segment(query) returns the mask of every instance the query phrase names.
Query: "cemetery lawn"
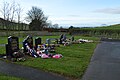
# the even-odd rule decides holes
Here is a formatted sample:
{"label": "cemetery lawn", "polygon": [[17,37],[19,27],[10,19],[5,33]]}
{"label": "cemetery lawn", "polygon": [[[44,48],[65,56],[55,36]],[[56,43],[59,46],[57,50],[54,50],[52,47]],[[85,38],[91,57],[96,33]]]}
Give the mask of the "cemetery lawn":
{"label": "cemetery lawn", "polygon": [[0,80],[25,80],[20,78],[8,76],[0,73]]}
{"label": "cemetery lawn", "polygon": [[[59,59],[45,59],[37,58],[27,57],[26,61],[24,62],[15,62],[15,63],[23,65],[32,67],[38,69],[46,71],[51,72],[62,75],[66,77],[68,77],[72,79],[81,79],[84,73],[90,62],[91,57],[93,54],[97,44],[99,43],[97,42],[95,42],[93,43],[76,44],[73,44],[69,46],[66,46],[60,45],[60,47],[56,47],[56,53],[64,55],[63,56],[63,58]],[[75,36],[75,39],[81,39],[79,38],[87,39],[95,41],[99,41],[99,39],[95,37],[87,37]],[[48,38],[59,38],[59,36],[41,36],[42,40],[42,42],[46,42],[44,41]],[[2,52],[0,53],[5,53],[5,48],[0,46],[0,50],[2,50]],[[22,37],[18,39],[20,40],[18,41],[22,42],[24,38]],[[4,42],[1,41],[2,37],[0,37],[0,44]],[[22,44],[20,44],[20,49],[22,46]],[[3,41],[5,42],[4,44],[8,42]],[[68,38],[71,36],[67,36]],[[5,39],[7,39],[6,37]]]}

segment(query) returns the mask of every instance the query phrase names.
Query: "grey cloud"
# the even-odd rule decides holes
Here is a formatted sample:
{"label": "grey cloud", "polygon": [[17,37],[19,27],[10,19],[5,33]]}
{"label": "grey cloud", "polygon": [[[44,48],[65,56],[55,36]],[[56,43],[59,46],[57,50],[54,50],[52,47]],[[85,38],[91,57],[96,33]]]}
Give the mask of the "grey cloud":
{"label": "grey cloud", "polygon": [[101,13],[114,14],[120,14],[120,7],[116,8],[111,8],[99,9],[93,12]]}

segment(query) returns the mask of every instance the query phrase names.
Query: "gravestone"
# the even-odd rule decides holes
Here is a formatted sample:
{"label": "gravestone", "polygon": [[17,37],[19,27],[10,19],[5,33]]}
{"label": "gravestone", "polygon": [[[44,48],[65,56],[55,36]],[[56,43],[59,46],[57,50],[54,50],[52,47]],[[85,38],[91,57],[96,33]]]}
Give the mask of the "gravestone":
{"label": "gravestone", "polygon": [[32,50],[33,46],[33,38],[31,36],[27,36],[24,40],[23,42],[24,52],[27,52],[26,43]]}
{"label": "gravestone", "polygon": [[71,39],[71,41],[74,41],[74,36],[72,36]]}
{"label": "gravestone", "polygon": [[48,47],[51,43],[51,40],[50,39],[46,39],[46,44],[48,44]]}
{"label": "gravestone", "polygon": [[14,37],[10,36],[9,38],[8,36],[8,44],[6,44],[6,55],[9,56],[13,57],[13,53],[18,51],[19,49],[19,41],[18,37]]}
{"label": "gravestone", "polygon": [[38,45],[41,45],[42,43],[41,38],[37,37],[35,40],[35,50],[37,50]]}
{"label": "gravestone", "polygon": [[4,46],[6,46],[6,56],[10,56],[10,51],[8,43]]}
{"label": "gravestone", "polygon": [[61,34],[60,37],[60,44],[62,44],[63,38],[63,34]]}
{"label": "gravestone", "polygon": [[66,34],[64,34],[63,37],[63,41],[66,41]]}
{"label": "gravestone", "polygon": [[[46,44],[51,45],[49,44],[58,44],[58,39],[56,38],[50,38],[46,39]],[[55,43],[53,43],[53,42],[54,42]]]}
{"label": "gravestone", "polygon": [[35,46],[36,46],[42,43],[41,38],[37,37],[35,40]]}

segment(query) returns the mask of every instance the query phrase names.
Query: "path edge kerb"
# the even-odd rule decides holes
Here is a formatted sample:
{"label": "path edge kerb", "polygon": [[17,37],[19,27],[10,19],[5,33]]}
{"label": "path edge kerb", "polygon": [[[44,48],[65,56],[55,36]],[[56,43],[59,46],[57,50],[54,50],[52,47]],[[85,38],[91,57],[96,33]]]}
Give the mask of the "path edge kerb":
{"label": "path edge kerb", "polygon": [[120,39],[114,38],[101,38],[100,41],[104,41],[111,42],[120,42]]}

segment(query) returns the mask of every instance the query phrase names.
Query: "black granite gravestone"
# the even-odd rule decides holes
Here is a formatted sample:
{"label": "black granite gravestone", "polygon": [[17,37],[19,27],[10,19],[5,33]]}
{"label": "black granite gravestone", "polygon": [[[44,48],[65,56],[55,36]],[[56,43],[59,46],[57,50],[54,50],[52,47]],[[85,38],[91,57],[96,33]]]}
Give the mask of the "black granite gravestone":
{"label": "black granite gravestone", "polygon": [[4,46],[6,46],[6,56],[10,56],[10,52],[9,54],[10,50],[8,43]]}
{"label": "black granite gravestone", "polygon": [[32,50],[33,46],[33,38],[31,36],[27,36],[24,40],[23,42],[24,52],[27,52],[26,45],[27,44]]}
{"label": "black granite gravestone", "polygon": [[37,37],[35,40],[35,50],[37,50],[38,45],[41,45],[42,43],[41,38]]}
{"label": "black granite gravestone", "polygon": [[14,37],[10,36],[9,38],[8,36],[8,44],[6,44],[6,55],[9,56],[13,57],[13,53],[18,51],[19,49],[19,41],[18,37]]}

